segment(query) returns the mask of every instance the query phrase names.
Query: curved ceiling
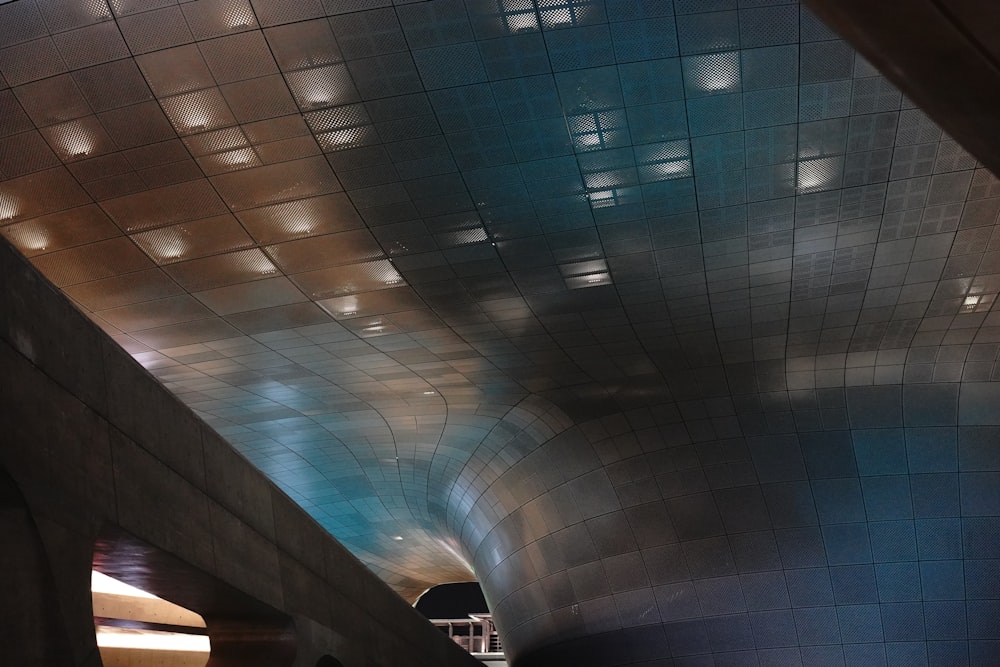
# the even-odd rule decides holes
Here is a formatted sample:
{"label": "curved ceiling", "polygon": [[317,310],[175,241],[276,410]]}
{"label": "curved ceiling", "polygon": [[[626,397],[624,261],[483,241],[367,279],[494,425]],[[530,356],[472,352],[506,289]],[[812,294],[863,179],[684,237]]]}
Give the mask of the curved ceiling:
{"label": "curved ceiling", "polygon": [[901,383],[905,372],[927,380],[989,379],[990,368],[964,366],[970,345],[1000,340],[994,306],[1000,287],[1000,182],[806,9],[789,0],[395,0],[21,0],[0,6],[0,232],[87,314],[384,578],[411,598],[432,583],[472,578],[469,544],[481,544],[490,519],[465,521],[500,473],[557,436],[566,438],[565,456],[544,465],[566,468],[576,441],[601,439],[572,426],[649,406],[688,435],[710,427],[717,438],[740,426],[722,402],[692,403],[739,393]]}

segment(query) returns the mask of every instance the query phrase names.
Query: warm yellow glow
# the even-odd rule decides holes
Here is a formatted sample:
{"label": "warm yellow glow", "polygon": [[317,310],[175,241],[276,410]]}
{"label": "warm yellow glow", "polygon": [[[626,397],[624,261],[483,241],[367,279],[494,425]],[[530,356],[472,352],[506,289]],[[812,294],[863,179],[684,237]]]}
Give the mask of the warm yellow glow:
{"label": "warm yellow glow", "polygon": [[0,192],[0,221],[3,221],[13,219],[18,213],[18,208],[17,201],[14,196],[6,193]]}
{"label": "warm yellow glow", "polygon": [[161,599],[147,592],[96,571],[92,571],[91,592],[147,599]]}
{"label": "warm yellow glow", "polygon": [[231,166],[246,166],[254,162],[255,155],[252,149],[248,148],[234,150],[219,154],[217,157],[220,163]]}
{"label": "warm yellow glow", "polygon": [[332,92],[329,88],[317,86],[311,86],[303,91],[302,98],[307,106],[313,108],[327,106],[332,104]]}
{"label": "warm yellow glow", "polygon": [[34,228],[25,231],[19,238],[19,245],[27,250],[38,251],[42,251],[46,250],[49,244],[48,237],[43,229]]}
{"label": "warm yellow glow", "polygon": [[182,257],[188,248],[185,240],[179,235],[169,237],[164,241],[162,249],[162,257],[166,259],[176,259]]}
{"label": "warm yellow glow", "polygon": [[210,653],[210,641],[207,636],[144,630],[138,630],[104,626],[99,626],[96,633],[97,645],[101,648],[124,648],[128,649]]}

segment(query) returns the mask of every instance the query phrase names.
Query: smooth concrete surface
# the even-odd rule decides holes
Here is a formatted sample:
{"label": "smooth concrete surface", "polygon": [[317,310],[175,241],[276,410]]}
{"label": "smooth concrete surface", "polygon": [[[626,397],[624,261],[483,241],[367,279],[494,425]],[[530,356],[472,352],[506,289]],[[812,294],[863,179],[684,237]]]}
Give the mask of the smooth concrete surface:
{"label": "smooth concrete surface", "polygon": [[0,476],[3,598],[0,608],[0,652],[6,665],[100,666],[95,640],[90,589],[91,566],[201,614],[215,648],[209,666],[252,665],[312,667],[322,655],[331,655],[348,667],[477,665],[476,661],[444,637],[177,400],[83,316],[8,245],[0,244],[0,429]]}

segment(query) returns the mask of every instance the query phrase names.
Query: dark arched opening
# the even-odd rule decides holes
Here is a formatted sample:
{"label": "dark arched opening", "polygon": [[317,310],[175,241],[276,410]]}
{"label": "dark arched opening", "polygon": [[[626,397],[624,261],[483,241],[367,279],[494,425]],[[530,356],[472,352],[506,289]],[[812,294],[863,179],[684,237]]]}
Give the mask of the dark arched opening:
{"label": "dark arched opening", "polygon": [[441,584],[433,587],[424,592],[413,606],[428,619],[459,618],[464,618],[471,614],[489,613],[489,608],[482,590],[478,582],[462,582]]}
{"label": "dark arched opening", "polygon": [[[94,570],[167,601],[204,619],[204,632],[211,642],[206,667],[275,667],[292,665],[295,653],[295,636],[291,618],[228,584],[115,526],[105,525],[94,545],[93,560]],[[189,635],[200,631],[191,621],[182,621],[175,624],[183,626]],[[137,629],[157,630],[141,620]]]}
{"label": "dark arched opening", "polygon": [[487,664],[491,664],[490,657],[494,660],[503,657],[503,649],[484,594],[478,582],[464,582],[443,584],[430,588],[421,595],[414,607],[457,644]]}
{"label": "dark arched opening", "polygon": [[5,599],[0,608],[0,655],[4,655],[4,664],[30,665],[35,664],[71,664],[73,658],[65,628],[60,619],[60,606],[52,571],[37,527],[28,506],[17,485],[4,468],[0,466],[0,533],[3,537],[3,547],[0,551],[0,589]]}
{"label": "dark arched opening", "polygon": [[316,667],[344,667],[343,663],[335,658],[329,655],[325,655],[320,658],[316,664]]}

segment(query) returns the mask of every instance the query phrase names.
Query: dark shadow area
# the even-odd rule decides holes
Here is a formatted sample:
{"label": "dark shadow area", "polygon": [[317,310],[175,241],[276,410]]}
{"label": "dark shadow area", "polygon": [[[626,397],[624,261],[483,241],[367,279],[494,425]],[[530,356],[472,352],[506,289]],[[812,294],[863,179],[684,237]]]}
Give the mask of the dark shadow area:
{"label": "dark shadow area", "polygon": [[344,667],[342,662],[331,656],[327,655],[321,657],[316,664],[316,667]]}
{"label": "dark shadow area", "polygon": [[464,618],[471,614],[488,612],[489,608],[479,583],[475,582],[441,584],[428,590],[420,597],[415,605],[416,610],[430,619]]}
{"label": "dark shadow area", "polygon": [[61,619],[55,584],[38,530],[23,496],[4,468],[0,466],[0,532],[3,536],[3,547],[0,551],[0,588],[4,602],[0,607],[0,653],[3,657],[3,664],[18,665],[42,665],[71,664],[72,654]]}

